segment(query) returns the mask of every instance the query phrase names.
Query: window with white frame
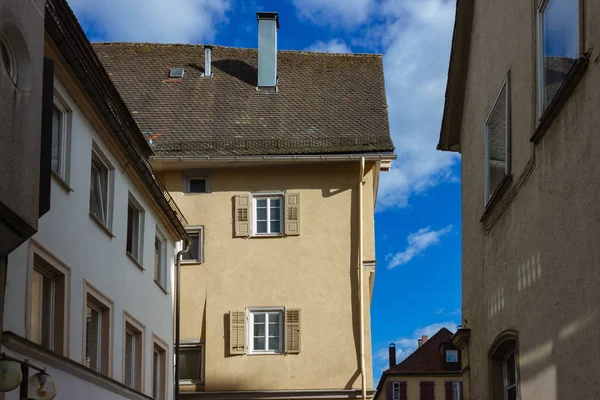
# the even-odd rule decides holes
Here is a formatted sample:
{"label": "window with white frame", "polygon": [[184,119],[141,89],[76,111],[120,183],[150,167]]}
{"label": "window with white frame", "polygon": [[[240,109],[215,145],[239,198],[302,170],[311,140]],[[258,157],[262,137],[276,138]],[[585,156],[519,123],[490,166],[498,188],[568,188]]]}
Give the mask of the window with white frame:
{"label": "window with white frame", "polygon": [[393,382],[393,400],[400,400],[400,382]]}
{"label": "window with white frame", "polygon": [[184,174],[184,187],[185,193],[191,194],[206,193],[210,193],[210,173],[207,171],[189,171]]}
{"label": "window with white frame", "polygon": [[513,348],[505,357],[503,362],[503,366],[504,374],[503,372],[504,384],[504,400],[517,400],[517,377],[516,360],[515,351]]}
{"label": "window with white frame", "polygon": [[90,184],[90,213],[96,217],[103,225],[109,228],[109,207],[111,184],[110,174],[112,169],[107,162],[95,149],[92,152]]}
{"label": "window with white frame", "polygon": [[68,144],[70,139],[69,130],[69,111],[62,101],[55,97],[52,113],[52,140],[51,163],[52,171],[62,179],[63,181],[68,182],[68,151],[69,147]]}
{"label": "window with white frame", "polygon": [[181,344],[180,349],[180,383],[204,383],[204,344],[198,341],[187,341],[183,340]]}
{"label": "window with white frame", "polygon": [[500,91],[485,122],[485,204],[487,204],[509,171],[509,83],[508,76],[504,81]]}
{"label": "window with white frame", "polygon": [[539,111],[540,117],[555,97],[570,70],[577,60],[580,52],[580,30],[579,26],[580,0],[546,0],[541,2],[538,17],[539,38],[538,42],[539,50]]}
{"label": "window with white frame", "polygon": [[167,363],[168,357],[168,345],[163,341],[153,335],[152,370],[152,398],[158,400],[163,400],[167,399],[168,388],[167,385],[167,375],[168,367]]}
{"label": "window with white frame", "polygon": [[182,254],[182,262],[186,263],[200,263],[204,261],[204,250],[203,246],[204,242],[204,227],[200,226],[195,227],[191,227],[185,228],[192,242],[188,252]]}
{"label": "window with white frame", "polygon": [[167,241],[164,235],[157,229],[155,234],[154,251],[154,276],[155,280],[163,289],[166,288],[167,282]]}
{"label": "window with white frame", "polygon": [[143,232],[143,218],[144,214],[143,210],[137,201],[130,195],[128,202],[127,213],[127,224],[126,247],[127,253],[141,264],[142,258],[142,237],[141,232]]}
{"label": "window with white frame", "polygon": [[248,309],[249,335],[249,350],[250,354],[255,353],[279,353],[283,352],[283,309]]}
{"label": "window with white frame", "polygon": [[452,382],[452,396],[453,394],[452,400],[462,400],[461,395],[461,382]]}
{"label": "window with white frame", "polygon": [[108,376],[111,370],[111,348],[112,313],[114,306],[112,302],[86,283],[84,293],[86,301],[86,305],[84,319],[85,325],[84,364],[89,368]]}
{"label": "window with white frame", "polygon": [[283,204],[284,199],[283,195],[254,195],[252,200],[253,202],[253,233],[256,235],[281,235],[283,232],[283,220],[282,216]]}

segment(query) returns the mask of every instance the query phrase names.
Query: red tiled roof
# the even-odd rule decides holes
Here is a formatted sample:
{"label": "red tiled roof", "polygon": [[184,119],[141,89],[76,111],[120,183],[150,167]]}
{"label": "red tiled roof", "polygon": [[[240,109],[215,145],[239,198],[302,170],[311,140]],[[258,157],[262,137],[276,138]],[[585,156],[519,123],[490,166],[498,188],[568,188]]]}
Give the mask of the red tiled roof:
{"label": "red tiled roof", "polygon": [[415,374],[444,373],[448,372],[444,368],[444,361],[440,352],[439,348],[442,343],[450,343],[453,335],[447,328],[442,328],[421,346],[403,361],[395,366],[385,371],[383,375],[396,374]]}

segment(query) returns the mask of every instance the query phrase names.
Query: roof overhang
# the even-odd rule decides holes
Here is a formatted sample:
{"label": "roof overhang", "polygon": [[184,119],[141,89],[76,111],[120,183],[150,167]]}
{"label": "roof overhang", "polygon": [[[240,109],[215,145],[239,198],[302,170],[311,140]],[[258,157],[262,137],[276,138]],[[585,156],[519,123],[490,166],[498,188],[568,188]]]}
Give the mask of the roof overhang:
{"label": "roof overhang", "polygon": [[172,170],[191,169],[214,168],[237,167],[243,167],[265,165],[286,165],[304,163],[340,163],[358,161],[364,156],[365,161],[379,162],[379,167],[381,171],[389,171],[392,161],[396,159],[396,155],[392,153],[359,153],[355,154],[291,155],[257,155],[235,156],[206,156],[200,157],[196,156],[192,157],[178,156],[151,156],[151,164],[155,170]]}
{"label": "roof overhang", "polygon": [[473,15],[474,0],[457,0],[455,21],[449,67],[444,109],[439,142],[437,146],[437,150],[460,152],[460,135],[464,103],[470,44]]}

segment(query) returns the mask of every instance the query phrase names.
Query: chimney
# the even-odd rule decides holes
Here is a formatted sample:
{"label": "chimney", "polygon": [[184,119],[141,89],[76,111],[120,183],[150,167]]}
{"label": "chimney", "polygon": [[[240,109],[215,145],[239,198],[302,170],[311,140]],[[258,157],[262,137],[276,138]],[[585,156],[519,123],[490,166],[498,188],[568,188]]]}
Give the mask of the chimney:
{"label": "chimney", "polygon": [[204,46],[205,52],[205,56],[204,77],[208,77],[208,78],[212,77],[212,70],[211,65],[212,67],[212,61],[211,54],[212,46],[206,45]]}
{"label": "chimney", "polygon": [[278,13],[274,12],[257,12],[258,28],[258,87],[276,87],[277,83],[277,31],[279,27]]}
{"label": "chimney", "polygon": [[396,348],[394,343],[391,343],[389,346],[389,368],[391,368],[396,365]]}
{"label": "chimney", "polygon": [[427,342],[428,338],[428,336],[424,335],[423,334],[421,341],[422,339],[422,344],[425,344]]}
{"label": "chimney", "polygon": [[418,339],[418,347],[420,348],[423,344],[423,343],[422,339]]}

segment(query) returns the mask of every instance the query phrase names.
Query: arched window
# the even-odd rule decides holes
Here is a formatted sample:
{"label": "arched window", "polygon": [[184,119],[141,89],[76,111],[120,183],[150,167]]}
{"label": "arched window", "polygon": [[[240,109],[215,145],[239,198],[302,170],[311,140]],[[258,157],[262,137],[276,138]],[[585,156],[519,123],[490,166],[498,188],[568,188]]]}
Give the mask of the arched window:
{"label": "arched window", "polygon": [[492,395],[493,400],[518,400],[518,395],[519,378],[518,373],[518,340],[517,333],[513,331],[505,331],[497,337],[492,346],[489,353],[490,362]]}

